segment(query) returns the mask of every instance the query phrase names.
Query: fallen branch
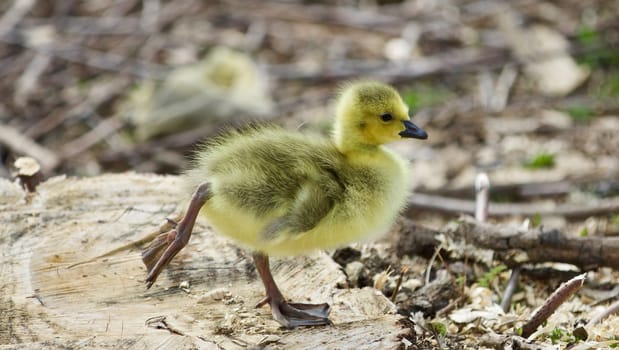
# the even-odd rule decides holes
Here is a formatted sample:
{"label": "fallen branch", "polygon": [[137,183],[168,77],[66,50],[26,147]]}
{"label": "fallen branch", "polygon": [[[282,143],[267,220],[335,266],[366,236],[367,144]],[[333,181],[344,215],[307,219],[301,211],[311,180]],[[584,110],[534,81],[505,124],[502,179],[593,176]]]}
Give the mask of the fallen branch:
{"label": "fallen branch", "polygon": [[483,223],[478,222],[471,217],[463,217],[453,229],[438,231],[417,225],[407,219],[403,219],[400,239],[397,245],[398,255],[427,254],[423,249],[432,249],[440,243],[436,238],[440,234],[445,234],[457,241],[462,240],[466,243],[482,249],[491,249],[495,251],[496,257],[510,266],[518,266],[529,263],[558,262],[573,264],[585,271],[604,266],[615,268],[619,268],[619,237],[570,237],[557,230],[547,230],[541,229],[526,230],[521,228]]}
{"label": "fallen branch", "polygon": [[426,76],[443,73],[466,72],[477,71],[478,67],[493,68],[498,68],[508,62],[508,55],[506,50],[481,50],[474,48],[458,49],[428,57],[415,59],[411,64],[400,65],[384,61],[340,61],[325,66],[320,69],[308,69],[294,65],[287,65],[281,64],[264,66],[270,76],[280,80],[302,80],[308,82],[333,81],[349,79],[360,76],[370,76],[394,82],[403,81]]}
{"label": "fallen branch", "polygon": [[[619,187],[619,179],[613,178],[609,178],[595,174],[590,174],[577,178],[555,181],[547,181],[528,183],[493,184],[492,189],[492,194],[504,196],[520,200],[526,199],[529,200],[533,197],[558,197],[565,196],[577,189],[589,189],[595,191],[600,191],[606,188],[614,189]],[[465,186],[457,188],[421,189],[417,190],[422,194],[435,195],[456,198],[472,198],[475,194],[475,190],[469,186]]]}
{"label": "fallen branch", "polygon": [[[467,73],[499,69],[508,64],[518,67],[531,63],[545,62],[566,53],[559,50],[552,50],[537,53],[533,56],[520,58],[513,58],[506,48],[483,49],[466,47],[451,50],[430,56],[417,58],[403,65],[386,61],[374,60],[370,61],[344,60],[330,62],[319,68],[307,68],[291,64],[273,64],[264,66],[270,76],[280,80],[300,80],[306,82],[324,82],[351,79],[360,76],[370,76],[395,83],[399,82],[410,81],[410,79],[442,74]],[[577,56],[584,55],[595,50],[574,45],[568,53]]]}
{"label": "fallen branch", "polygon": [[[583,205],[567,203],[562,204],[546,203],[511,203],[507,204],[499,203],[490,203],[488,214],[490,216],[523,216],[546,215],[563,216],[571,218],[581,218],[612,213],[619,211],[619,197],[599,199],[592,203]],[[418,210],[418,209],[435,211],[452,214],[473,214],[475,211],[475,202],[466,200],[420,193],[416,193],[409,198],[408,204],[408,208]]]}

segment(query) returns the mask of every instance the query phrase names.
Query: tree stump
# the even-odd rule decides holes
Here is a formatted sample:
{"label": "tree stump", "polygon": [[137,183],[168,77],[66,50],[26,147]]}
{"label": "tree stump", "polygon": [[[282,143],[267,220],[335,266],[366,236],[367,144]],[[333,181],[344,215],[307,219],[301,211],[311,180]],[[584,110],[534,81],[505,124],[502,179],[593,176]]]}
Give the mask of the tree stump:
{"label": "tree stump", "polygon": [[182,192],[179,177],[124,173],[83,179],[56,177],[41,184],[33,194],[27,194],[15,183],[0,178],[0,349],[77,348],[109,348],[126,349],[169,348],[240,349],[256,347],[311,349],[322,347],[344,349],[397,348],[408,331],[401,323],[392,303],[374,289],[337,289],[345,280],[344,274],[328,255],[319,252],[309,257],[271,260],[275,277],[289,299],[302,302],[329,302],[332,307],[331,317],[334,326],[291,329],[282,329],[272,318],[268,307],[256,309],[254,305],[264,297],[264,291],[254,269],[250,254],[226,239],[212,232],[205,219],[200,218],[188,247],[179,253],[149,291],[144,286],[146,271],[141,261],[140,251],[154,237],[165,218],[179,215],[188,199]]}

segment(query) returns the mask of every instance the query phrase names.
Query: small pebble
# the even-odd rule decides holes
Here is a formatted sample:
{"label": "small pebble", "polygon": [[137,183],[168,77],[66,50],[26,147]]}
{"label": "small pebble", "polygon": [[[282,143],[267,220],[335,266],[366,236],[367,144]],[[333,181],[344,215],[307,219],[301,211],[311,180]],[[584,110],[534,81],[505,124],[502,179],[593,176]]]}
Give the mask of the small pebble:
{"label": "small pebble", "polygon": [[187,293],[189,293],[190,289],[190,286],[189,281],[182,281],[178,287]]}

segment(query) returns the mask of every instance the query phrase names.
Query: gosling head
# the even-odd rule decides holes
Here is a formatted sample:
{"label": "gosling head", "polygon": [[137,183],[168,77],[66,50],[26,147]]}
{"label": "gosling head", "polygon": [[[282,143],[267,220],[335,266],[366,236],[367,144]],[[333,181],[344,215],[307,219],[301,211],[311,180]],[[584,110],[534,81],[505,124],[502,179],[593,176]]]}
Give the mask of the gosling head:
{"label": "gosling head", "polygon": [[336,117],[334,131],[334,137],[336,144],[341,151],[357,147],[376,146],[395,141],[402,138],[410,138],[427,139],[427,133],[412,123],[408,114],[408,107],[395,89],[388,85],[382,83],[369,81],[351,83],[344,88],[338,100],[336,111]]}

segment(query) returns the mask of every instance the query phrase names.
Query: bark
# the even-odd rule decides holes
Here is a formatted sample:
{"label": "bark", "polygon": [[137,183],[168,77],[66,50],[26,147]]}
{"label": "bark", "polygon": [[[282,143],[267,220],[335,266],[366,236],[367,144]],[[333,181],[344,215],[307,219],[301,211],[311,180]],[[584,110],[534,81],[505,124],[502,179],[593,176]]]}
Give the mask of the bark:
{"label": "bark", "polygon": [[619,268],[619,237],[602,237],[598,236],[584,237],[572,237],[558,230],[540,228],[526,230],[515,227],[479,222],[470,217],[462,217],[455,227],[441,231],[434,230],[416,225],[409,220],[403,218],[400,239],[397,245],[399,255],[415,253],[420,254],[419,248],[423,246],[425,254],[440,242],[436,239],[441,232],[455,241],[462,241],[481,249],[490,249],[494,251],[496,258],[502,260],[510,266],[517,266],[528,263],[557,262],[573,264],[584,270],[589,270],[601,267]]}

